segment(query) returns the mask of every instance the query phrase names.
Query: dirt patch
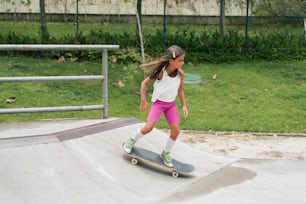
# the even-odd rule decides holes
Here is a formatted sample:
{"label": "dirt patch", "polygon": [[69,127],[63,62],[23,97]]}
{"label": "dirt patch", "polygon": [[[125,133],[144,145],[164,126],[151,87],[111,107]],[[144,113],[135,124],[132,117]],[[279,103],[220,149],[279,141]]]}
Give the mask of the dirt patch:
{"label": "dirt patch", "polygon": [[306,135],[302,134],[284,134],[262,133],[246,133],[214,132],[192,131],[182,131],[179,137],[180,140],[197,149],[218,155],[224,155],[233,157],[244,158],[269,159],[281,159],[302,160],[306,160]]}

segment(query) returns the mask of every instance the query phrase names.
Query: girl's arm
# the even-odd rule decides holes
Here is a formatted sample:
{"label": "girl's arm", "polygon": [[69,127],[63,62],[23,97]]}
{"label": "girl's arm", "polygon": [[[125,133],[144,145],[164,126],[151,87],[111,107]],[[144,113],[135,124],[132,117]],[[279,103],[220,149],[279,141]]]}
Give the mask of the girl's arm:
{"label": "girl's arm", "polygon": [[147,110],[148,106],[149,106],[147,102],[146,97],[147,88],[149,84],[154,82],[154,80],[149,78],[148,76],[147,78],[142,81],[140,91],[141,95],[140,110],[140,111],[145,112]]}
{"label": "girl's arm", "polygon": [[185,96],[183,88],[184,80],[184,72],[181,70],[179,70],[180,78],[181,76],[181,81],[178,91],[178,95],[181,102],[182,107],[184,116],[186,118],[188,115],[188,111],[185,99]]}

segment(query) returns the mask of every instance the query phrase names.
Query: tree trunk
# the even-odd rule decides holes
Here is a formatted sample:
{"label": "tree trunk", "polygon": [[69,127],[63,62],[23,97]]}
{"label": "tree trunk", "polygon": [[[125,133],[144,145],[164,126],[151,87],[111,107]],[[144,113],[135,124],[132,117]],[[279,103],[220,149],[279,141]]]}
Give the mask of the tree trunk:
{"label": "tree trunk", "polygon": [[225,36],[224,37],[225,33],[225,0],[220,0],[220,17],[219,30],[221,37],[224,38]]}
{"label": "tree trunk", "polygon": [[47,23],[45,9],[45,0],[40,0],[40,15],[41,31],[41,40],[42,44],[46,43],[49,37],[49,35],[47,27]]}

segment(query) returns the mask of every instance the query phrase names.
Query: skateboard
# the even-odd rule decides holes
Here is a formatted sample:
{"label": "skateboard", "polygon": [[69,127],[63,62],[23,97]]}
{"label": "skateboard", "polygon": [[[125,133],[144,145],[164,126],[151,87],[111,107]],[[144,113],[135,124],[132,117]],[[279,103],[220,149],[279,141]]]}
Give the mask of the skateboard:
{"label": "skateboard", "polygon": [[136,165],[140,162],[143,162],[149,165],[159,169],[171,172],[171,175],[176,178],[180,176],[180,175],[184,175],[189,174],[195,170],[195,168],[193,165],[181,162],[177,160],[173,159],[173,167],[169,167],[165,165],[160,157],[160,155],[156,153],[149,150],[137,147],[134,147],[131,153],[127,155],[131,158],[131,163],[135,165]]}

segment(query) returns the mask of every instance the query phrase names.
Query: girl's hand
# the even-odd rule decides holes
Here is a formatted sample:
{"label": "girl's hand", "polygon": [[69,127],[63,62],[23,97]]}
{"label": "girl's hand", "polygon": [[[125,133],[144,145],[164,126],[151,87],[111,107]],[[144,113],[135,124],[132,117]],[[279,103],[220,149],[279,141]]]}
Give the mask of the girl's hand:
{"label": "girl's hand", "polygon": [[142,112],[146,112],[147,109],[149,105],[147,102],[148,101],[141,101],[140,107],[140,111]]}
{"label": "girl's hand", "polygon": [[182,107],[184,116],[186,119],[188,115],[188,111],[187,106],[184,106]]}

